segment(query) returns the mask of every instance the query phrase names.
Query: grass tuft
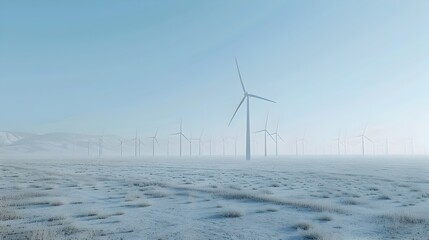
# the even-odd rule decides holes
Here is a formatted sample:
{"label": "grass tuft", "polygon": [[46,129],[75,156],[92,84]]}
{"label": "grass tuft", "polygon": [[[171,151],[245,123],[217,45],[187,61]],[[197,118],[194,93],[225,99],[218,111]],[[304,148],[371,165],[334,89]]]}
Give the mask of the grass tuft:
{"label": "grass tuft", "polygon": [[243,215],[240,211],[229,209],[231,210],[226,210],[220,213],[219,216],[225,218],[237,218],[242,216]]}

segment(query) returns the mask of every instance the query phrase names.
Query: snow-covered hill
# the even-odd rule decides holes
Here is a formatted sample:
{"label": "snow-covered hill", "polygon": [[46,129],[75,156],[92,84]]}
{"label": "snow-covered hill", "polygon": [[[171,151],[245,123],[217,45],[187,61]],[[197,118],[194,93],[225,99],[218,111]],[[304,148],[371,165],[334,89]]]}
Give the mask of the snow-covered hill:
{"label": "snow-covered hill", "polygon": [[33,136],[33,134],[26,133],[12,132],[0,131],[0,146],[6,146],[14,143],[22,139],[24,139]]}
{"label": "snow-covered hill", "polygon": [[[94,156],[99,155],[100,145],[100,136],[80,134],[64,133],[32,134],[28,133],[0,132],[0,155],[14,156],[19,155],[36,155],[40,156],[49,155],[59,155],[68,156],[72,155],[79,156]],[[120,144],[119,137],[109,135],[107,136],[103,136],[102,145],[102,155],[115,156],[120,155]],[[123,151],[124,155],[130,155],[134,154],[134,142],[130,140],[123,144]]]}

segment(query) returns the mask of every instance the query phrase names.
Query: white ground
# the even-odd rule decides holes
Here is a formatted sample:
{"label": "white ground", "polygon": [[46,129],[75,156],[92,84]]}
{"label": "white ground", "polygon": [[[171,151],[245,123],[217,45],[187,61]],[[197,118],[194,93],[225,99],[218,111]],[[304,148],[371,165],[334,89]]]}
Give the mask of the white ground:
{"label": "white ground", "polygon": [[0,239],[252,239],[429,239],[429,158],[360,158],[314,157],[310,158],[257,159],[250,161],[231,159],[121,159],[0,159]]}

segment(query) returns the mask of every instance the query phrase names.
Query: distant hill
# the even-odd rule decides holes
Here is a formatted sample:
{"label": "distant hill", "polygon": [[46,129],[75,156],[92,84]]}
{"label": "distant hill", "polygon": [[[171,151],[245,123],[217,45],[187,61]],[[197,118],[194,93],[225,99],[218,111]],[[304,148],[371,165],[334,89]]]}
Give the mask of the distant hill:
{"label": "distant hill", "polygon": [[[0,155],[14,156],[15,155],[53,155],[70,156],[74,155],[81,156],[88,156],[88,147],[90,156],[98,156],[99,152],[99,142],[100,136],[66,133],[59,133],[37,134],[26,133],[8,132],[4,131],[0,133]],[[116,156],[120,155],[120,142],[118,137],[110,135],[103,137],[103,155]],[[134,141],[130,139],[130,140],[123,144],[123,149],[124,155],[130,156],[134,154]]]}

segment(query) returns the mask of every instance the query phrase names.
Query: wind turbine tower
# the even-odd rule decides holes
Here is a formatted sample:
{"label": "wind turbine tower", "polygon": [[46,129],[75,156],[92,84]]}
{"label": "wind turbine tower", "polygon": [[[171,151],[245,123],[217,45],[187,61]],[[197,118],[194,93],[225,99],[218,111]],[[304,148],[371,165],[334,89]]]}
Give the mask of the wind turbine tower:
{"label": "wind turbine tower", "polygon": [[233,115],[229,123],[229,126],[234,118],[234,117],[244,101],[246,100],[247,105],[246,124],[246,160],[250,160],[251,158],[250,134],[250,98],[255,98],[260,99],[274,103],[276,103],[274,101],[255,95],[248,93],[245,88],[244,83],[243,83],[237,59],[235,59],[237,69],[240,81],[244,95]]}

